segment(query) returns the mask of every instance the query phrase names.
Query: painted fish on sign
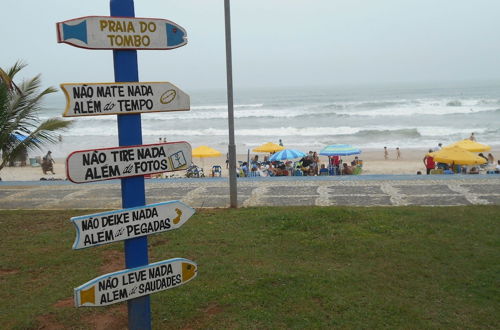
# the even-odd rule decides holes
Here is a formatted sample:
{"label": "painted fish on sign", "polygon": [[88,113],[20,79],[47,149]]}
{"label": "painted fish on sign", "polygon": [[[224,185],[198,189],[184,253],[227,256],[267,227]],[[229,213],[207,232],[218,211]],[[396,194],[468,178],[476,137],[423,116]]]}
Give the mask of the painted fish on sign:
{"label": "painted fish on sign", "polygon": [[191,280],[197,276],[197,264],[187,259],[181,258],[175,258],[135,268],[120,271],[103,275],[92,280],[74,289],[74,298],[76,307],[105,306],[169,289],[182,285]]}
{"label": "painted fish on sign", "polygon": [[171,49],[183,46],[187,43],[187,34],[184,28],[166,19],[145,18],[111,17],[103,16],[88,16],[73,19],[57,23],[57,37],[58,43],[66,43],[76,47],[92,49]]}
{"label": "painted fish on sign", "polygon": [[66,97],[67,104],[63,116],[67,117],[126,114],[137,113],[157,112],[180,111],[186,111],[190,110],[190,99],[188,95],[172,84],[168,82],[130,82],[122,83],[118,82],[116,83],[66,83],[60,85]]}
{"label": "painted fish on sign", "polygon": [[72,153],[67,157],[66,162],[67,178],[74,183],[83,183],[138,176],[142,175],[184,170],[192,163],[192,153],[190,144],[183,141],[177,142],[110,148],[106,148],[90,150],[76,151]]}
{"label": "painted fish on sign", "polygon": [[180,201],[170,201],[125,209],[74,217],[70,219],[76,227],[76,237],[73,245],[73,249],[81,249],[124,240],[172,230],[179,228],[195,213],[194,209],[185,204]]}

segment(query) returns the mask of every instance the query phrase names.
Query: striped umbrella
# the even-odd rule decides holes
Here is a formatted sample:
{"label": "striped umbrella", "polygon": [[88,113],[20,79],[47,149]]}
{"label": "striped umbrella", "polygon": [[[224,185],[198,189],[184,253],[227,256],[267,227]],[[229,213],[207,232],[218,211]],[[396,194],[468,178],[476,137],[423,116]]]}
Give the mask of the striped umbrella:
{"label": "striped umbrella", "polygon": [[319,154],[321,155],[328,156],[343,156],[359,154],[361,153],[361,150],[357,148],[352,147],[351,145],[345,144],[335,144],[327,146],[321,150]]}
{"label": "striped umbrella", "polygon": [[306,154],[298,150],[292,149],[284,149],[272,155],[269,159],[271,161],[279,161],[304,157]]}

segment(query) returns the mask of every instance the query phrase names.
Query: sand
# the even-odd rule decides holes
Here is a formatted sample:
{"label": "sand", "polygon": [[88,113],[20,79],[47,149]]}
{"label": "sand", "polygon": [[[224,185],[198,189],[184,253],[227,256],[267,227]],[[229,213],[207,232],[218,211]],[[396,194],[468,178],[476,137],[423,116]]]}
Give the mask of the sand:
{"label": "sand", "polygon": [[[383,150],[364,150],[358,157],[363,160],[363,173],[360,175],[377,174],[397,175],[400,174],[416,174],[418,170],[425,174],[425,168],[422,160],[428,149],[423,148],[421,149],[415,149],[401,150],[401,159],[396,159],[396,150],[389,150],[389,160],[384,160]],[[0,176],[3,181],[37,181],[43,178],[49,180],[53,179],[62,180],[66,179],[65,159],[56,159],[54,166],[55,174],[48,173],[44,175],[41,168],[28,166],[22,167],[6,167],[0,170]],[[220,165],[222,168],[222,175],[227,178],[228,174],[225,163],[226,157],[205,158],[193,158],[194,163],[203,168],[207,177],[210,173],[213,165]],[[164,175],[176,177],[185,177],[185,171],[178,171],[180,172],[166,173]],[[500,155],[500,146],[496,146],[490,152],[494,155],[496,160]],[[248,155],[237,155],[237,160],[246,161]],[[327,157],[320,156],[321,163],[327,164]],[[347,156],[343,159],[350,162],[355,156]],[[262,161],[266,153],[257,153]],[[256,153],[251,153],[249,157],[253,157]]]}

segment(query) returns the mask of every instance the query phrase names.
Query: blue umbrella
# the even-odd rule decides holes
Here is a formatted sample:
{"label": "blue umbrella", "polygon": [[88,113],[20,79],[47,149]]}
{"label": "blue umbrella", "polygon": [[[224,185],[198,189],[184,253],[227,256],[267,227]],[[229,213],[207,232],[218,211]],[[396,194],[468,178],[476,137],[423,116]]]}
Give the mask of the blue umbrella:
{"label": "blue umbrella", "polygon": [[16,132],[15,132],[11,134],[11,138],[12,137],[19,141],[20,142],[24,141],[24,140],[28,137],[24,135]]}
{"label": "blue umbrella", "polygon": [[321,155],[328,156],[343,156],[359,154],[361,153],[361,150],[357,148],[352,147],[351,145],[345,144],[335,144],[327,146],[321,150],[319,154]]}
{"label": "blue umbrella", "polygon": [[306,154],[298,150],[292,149],[284,149],[272,155],[269,159],[271,161],[278,161],[291,159],[300,158],[306,156]]}

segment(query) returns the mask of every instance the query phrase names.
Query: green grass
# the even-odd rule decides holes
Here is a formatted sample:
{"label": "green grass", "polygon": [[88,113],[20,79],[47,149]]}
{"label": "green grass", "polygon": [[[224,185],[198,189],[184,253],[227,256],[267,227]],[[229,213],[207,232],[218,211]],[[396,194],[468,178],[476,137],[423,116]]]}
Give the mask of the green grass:
{"label": "green grass", "polygon": [[[381,208],[323,207],[249,208],[234,210],[202,210],[178,230],[150,236],[150,262],[184,256],[198,263],[199,273],[197,278],[183,286],[151,295],[154,328],[230,328],[255,329],[297,328],[500,328],[500,206],[468,206],[464,207],[401,207]],[[54,306],[55,302],[72,297],[73,288],[99,275],[105,254],[112,250],[122,250],[122,242],[76,251],[71,249],[75,234],[69,217],[92,212],[72,211],[0,211],[1,238],[0,243],[0,324],[7,328],[38,328],[41,315],[50,315],[53,321],[67,328],[89,328],[88,319],[96,313],[115,313],[112,308],[79,308]]]}

